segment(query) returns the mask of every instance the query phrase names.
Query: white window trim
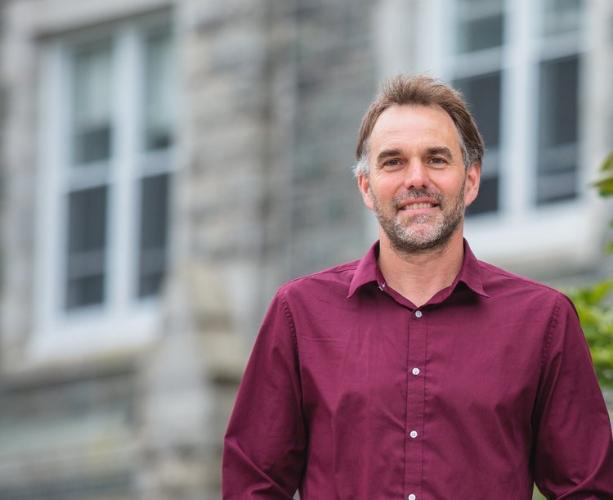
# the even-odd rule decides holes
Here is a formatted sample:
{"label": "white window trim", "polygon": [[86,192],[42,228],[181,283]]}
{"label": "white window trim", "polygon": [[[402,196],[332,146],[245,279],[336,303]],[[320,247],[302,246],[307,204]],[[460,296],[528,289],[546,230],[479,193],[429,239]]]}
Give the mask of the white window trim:
{"label": "white window trim", "polygon": [[[557,54],[543,52],[536,33],[540,14],[535,16],[537,5],[531,0],[506,0],[505,31],[515,43],[502,47],[502,112],[507,118],[501,122],[500,167],[499,171],[501,187],[498,212],[478,214],[466,219],[465,234],[479,258],[518,268],[531,267],[531,263],[540,263],[545,272],[567,266],[571,269],[580,269],[591,265],[601,253],[601,226],[586,221],[595,221],[595,194],[583,193],[581,187],[577,199],[537,207],[535,199],[536,124],[534,109],[538,84],[536,65],[545,58],[576,53],[586,55],[585,30],[581,40],[574,36],[565,36]],[[392,43],[387,34],[380,45],[394,51],[384,58],[379,72],[381,79],[404,69],[448,79],[447,73],[449,48],[454,42],[454,33],[449,28],[453,11],[448,2],[453,0],[419,1],[421,19],[412,37],[417,46],[415,60],[408,61],[403,45],[406,34],[399,35],[396,44]],[[585,113],[591,106],[581,106],[579,120],[580,126],[578,180],[580,186],[585,186],[594,175],[584,146],[591,132],[586,129]],[[386,17],[399,19],[406,15],[399,2],[388,0],[384,2],[390,10],[396,9],[396,17],[389,10]],[[368,217],[371,233],[376,234],[378,225],[374,217]],[[587,1],[586,9],[594,8]]]}
{"label": "white window trim", "polygon": [[[114,238],[107,238],[107,267],[105,301],[102,305],[68,312],[63,308],[65,286],[64,279],[65,256],[62,250],[66,237],[66,223],[57,223],[68,219],[63,211],[60,193],[65,190],[61,176],[68,157],[66,134],[68,129],[67,75],[68,47],[82,39],[89,39],[97,33],[90,30],[86,33],[47,41],[41,46],[40,71],[44,84],[39,87],[38,196],[36,232],[36,271],[34,327],[26,358],[28,362],[35,363],[99,355],[105,352],[139,349],[149,344],[159,331],[160,311],[158,298],[137,299],[136,294],[136,265],[138,232],[135,223],[140,210],[135,194],[139,156],[137,148],[140,113],[137,108],[140,96],[143,56],[139,53],[143,46],[137,42],[140,30],[159,25],[161,20],[168,21],[168,16],[151,16],[144,20],[114,24],[112,28],[114,49],[115,95],[119,97],[113,101],[113,129],[114,155],[111,161],[110,185],[115,186],[107,195],[107,231],[114,232]],[[166,171],[172,174],[176,162]],[[172,180],[169,187],[169,197],[172,192]],[[119,162],[123,168],[115,168]]]}

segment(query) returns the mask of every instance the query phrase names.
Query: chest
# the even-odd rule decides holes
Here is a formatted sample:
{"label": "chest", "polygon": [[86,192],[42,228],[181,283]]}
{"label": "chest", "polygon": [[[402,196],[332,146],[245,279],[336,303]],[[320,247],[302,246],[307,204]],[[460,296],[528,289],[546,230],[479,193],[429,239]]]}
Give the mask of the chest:
{"label": "chest", "polygon": [[308,412],[328,415],[332,418],[346,414],[353,418],[402,417],[414,405],[420,405],[435,413],[464,414],[489,412],[500,415],[522,415],[529,420],[538,385],[544,332],[528,318],[510,315],[504,316],[469,307],[441,310],[435,307],[416,310],[400,307],[388,307],[384,304],[367,315],[354,311],[340,311],[327,321],[311,322],[308,329],[297,332],[304,403]]}

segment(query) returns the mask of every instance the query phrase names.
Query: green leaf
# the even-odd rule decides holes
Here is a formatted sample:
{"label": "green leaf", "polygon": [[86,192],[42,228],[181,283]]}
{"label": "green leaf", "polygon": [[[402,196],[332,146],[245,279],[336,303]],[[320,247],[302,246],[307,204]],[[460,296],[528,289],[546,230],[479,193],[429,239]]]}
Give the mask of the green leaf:
{"label": "green leaf", "polygon": [[613,172],[613,152],[611,152],[605,159],[600,169],[601,172]]}
{"label": "green leaf", "polygon": [[610,292],[613,288],[613,280],[606,280],[593,286],[591,292],[592,297],[595,302],[600,303]]}
{"label": "green leaf", "polygon": [[613,280],[606,280],[587,287],[568,290],[568,295],[573,301],[580,312],[585,308],[585,314],[592,313],[594,307],[600,304],[613,289]]}
{"label": "green leaf", "polygon": [[613,195],[613,151],[605,158],[600,168],[600,172],[604,174],[602,178],[592,184],[599,190],[599,194],[604,197],[611,196]]}
{"label": "green leaf", "polygon": [[601,179],[592,185],[597,188],[599,192],[600,196],[604,197],[613,196],[613,176],[612,176]]}

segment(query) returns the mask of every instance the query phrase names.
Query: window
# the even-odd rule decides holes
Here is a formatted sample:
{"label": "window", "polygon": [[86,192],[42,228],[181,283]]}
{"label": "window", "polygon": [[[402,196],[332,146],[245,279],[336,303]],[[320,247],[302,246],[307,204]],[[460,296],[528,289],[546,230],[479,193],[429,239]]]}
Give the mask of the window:
{"label": "window", "polygon": [[118,323],[148,307],[161,290],[169,256],[169,206],[173,168],[175,95],[173,45],[167,17],[158,17],[123,23],[46,42],[43,54],[41,97],[41,192],[39,261],[43,278],[39,327],[45,330],[65,329],[87,317],[86,330],[92,330],[92,315]]}
{"label": "window", "polygon": [[[467,210],[465,234],[480,257],[522,272],[557,272],[590,265],[601,251],[597,225],[584,223],[593,218],[594,206],[588,194],[593,169],[610,146],[606,142],[606,113],[592,112],[607,109],[611,96],[605,72],[597,69],[606,66],[606,34],[610,15],[601,3],[576,0],[431,0],[420,4],[420,9],[409,8],[402,2],[383,2],[379,14],[384,23],[377,32],[381,63],[381,76],[390,76],[402,71],[429,74],[451,83],[463,93],[487,143],[478,198]],[[586,18],[590,24],[590,33],[586,29]]]}
{"label": "window", "polygon": [[[583,7],[582,0],[547,0],[543,2],[492,0],[450,0],[445,3],[453,15],[449,15],[453,35],[448,39],[446,76],[464,95],[484,135],[487,151],[483,167],[480,195],[468,211],[469,215],[491,213],[512,208],[501,204],[521,199],[511,192],[518,184],[504,181],[503,176],[519,176],[529,180],[531,197],[521,202],[537,206],[575,199],[578,195],[579,130],[580,36]],[[535,125],[519,127],[513,122],[517,106],[531,107],[524,119],[532,120]],[[526,156],[518,158],[515,151],[523,151]],[[529,172],[518,172],[518,168]]]}

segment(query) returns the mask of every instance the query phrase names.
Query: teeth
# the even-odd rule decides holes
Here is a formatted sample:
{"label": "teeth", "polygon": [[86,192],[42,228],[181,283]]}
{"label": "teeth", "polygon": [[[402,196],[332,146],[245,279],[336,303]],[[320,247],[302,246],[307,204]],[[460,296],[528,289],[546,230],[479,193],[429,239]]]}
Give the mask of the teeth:
{"label": "teeth", "polygon": [[405,208],[410,209],[420,209],[429,208],[433,207],[433,204],[429,203],[414,203],[406,206]]}

